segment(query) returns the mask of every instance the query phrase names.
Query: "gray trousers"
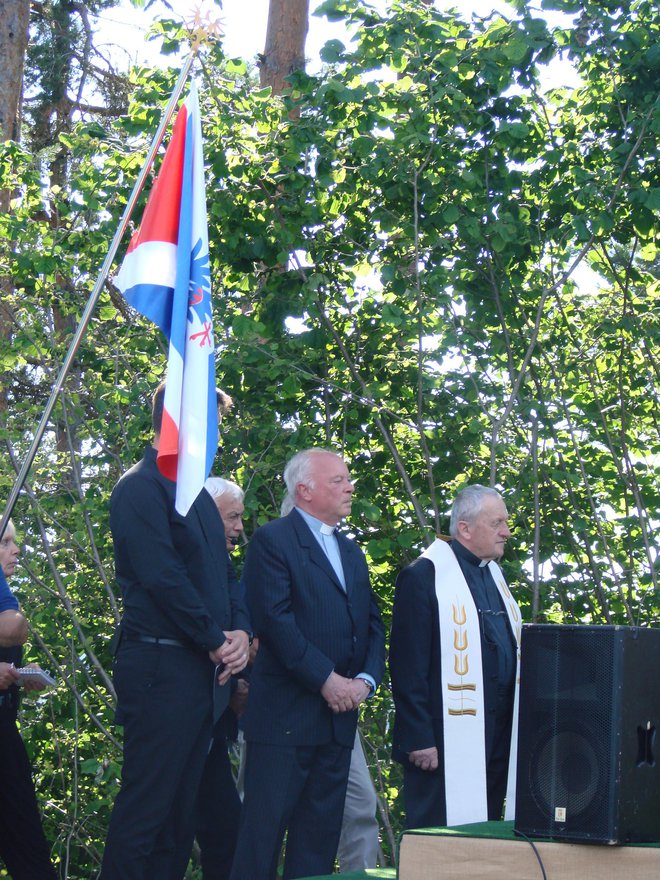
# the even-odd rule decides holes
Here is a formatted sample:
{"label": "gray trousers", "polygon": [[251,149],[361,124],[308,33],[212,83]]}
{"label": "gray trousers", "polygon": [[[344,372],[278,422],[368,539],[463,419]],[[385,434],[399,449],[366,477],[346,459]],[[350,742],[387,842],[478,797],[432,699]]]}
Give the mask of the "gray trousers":
{"label": "gray trousers", "polygon": [[376,867],[379,853],[379,825],[376,818],[377,804],[377,797],[367,764],[358,729],[356,735],[351,760],[341,833],[337,855],[341,873]]}

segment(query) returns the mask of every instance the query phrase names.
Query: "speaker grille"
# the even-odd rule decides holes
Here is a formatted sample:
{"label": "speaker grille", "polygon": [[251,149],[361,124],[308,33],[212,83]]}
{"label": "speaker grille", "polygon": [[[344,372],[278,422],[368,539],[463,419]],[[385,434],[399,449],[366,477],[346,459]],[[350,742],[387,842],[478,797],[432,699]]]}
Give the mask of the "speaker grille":
{"label": "speaker grille", "polygon": [[522,644],[518,763],[515,829],[529,836],[548,837],[560,840],[612,843],[659,840],[660,836],[660,763],[654,757],[653,735],[660,723],[660,630],[616,626],[528,625],[523,627]]}
{"label": "speaker grille", "polygon": [[547,832],[571,834],[571,829],[589,822],[595,835],[606,835],[608,814],[600,808],[607,794],[607,785],[611,769],[607,764],[604,746],[608,743],[611,735],[613,662],[612,639],[600,630],[585,630],[583,637],[572,643],[570,651],[561,650],[560,640],[566,641],[560,627],[549,627],[544,637],[536,645],[535,680],[526,679],[525,692],[532,688],[537,697],[537,715],[528,733],[533,737],[529,754],[529,769],[530,793],[546,823]]}
{"label": "speaker grille", "polygon": [[543,814],[549,817],[554,816],[556,807],[564,807],[568,816],[581,819],[590,812],[597,811],[599,806],[598,794],[603,790],[603,757],[599,756],[588,731],[565,729],[555,732],[541,733],[537,745],[538,752],[531,756],[532,795]]}

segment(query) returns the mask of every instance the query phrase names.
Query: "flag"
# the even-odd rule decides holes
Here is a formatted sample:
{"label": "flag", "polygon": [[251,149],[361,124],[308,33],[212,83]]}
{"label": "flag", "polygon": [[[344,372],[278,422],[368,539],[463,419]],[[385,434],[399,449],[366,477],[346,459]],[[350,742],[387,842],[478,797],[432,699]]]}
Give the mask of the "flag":
{"label": "flag", "polygon": [[170,342],[163,417],[157,461],[160,472],[169,479],[176,480],[176,511],[185,516],[202,488],[212,466],[218,443],[218,427],[208,238],[201,127],[197,92],[194,83],[188,97],[178,112],[173,131],[159,174],[150,194],[140,227],[133,237],[115,282],[129,304],[159,326]]}

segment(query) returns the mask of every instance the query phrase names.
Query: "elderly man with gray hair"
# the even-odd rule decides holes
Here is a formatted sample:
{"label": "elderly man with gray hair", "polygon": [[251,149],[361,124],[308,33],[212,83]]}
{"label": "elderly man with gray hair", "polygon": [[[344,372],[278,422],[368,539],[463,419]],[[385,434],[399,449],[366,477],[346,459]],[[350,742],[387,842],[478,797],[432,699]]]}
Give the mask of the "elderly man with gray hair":
{"label": "elderly man with gray hair", "polygon": [[447,826],[501,819],[506,798],[507,818],[513,815],[515,784],[515,730],[521,613],[497,564],[511,535],[506,505],[498,491],[477,484],[465,487],[455,498],[450,519],[450,541],[439,538],[414,562],[403,570],[397,580],[393,610],[390,652],[390,671],[396,712],[393,733],[393,755],[404,767],[404,800],[407,828]]}
{"label": "elderly man with gray hair", "polygon": [[[241,805],[240,796],[233,775],[228,750],[228,741],[236,741],[238,734],[238,719],[244,710],[247,701],[248,685],[245,674],[231,679],[231,695],[228,707],[214,725],[213,736],[206,760],[197,798],[195,835],[199,846],[203,880],[228,880],[237,839]],[[235,482],[221,477],[209,477],[205,483],[205,489],[211,496],[223,523],[227,551],[230,555],[236,548],[243,534],[244,492]]]}
{"label": "elderly man with gray hair", "polygon": [[234,482],[220,477],[209,477],[205,483],[205,487],[213,499],[224,524],[227,549],[230,552],[235,548],[244,532],[243,517],[244,509],[244,493],[241,487]]}
{"label": "elderly man with gray hair", "polygon": [[251,538],[244,573],[249,608],[260,643],[252,674],[244,731],[248,743],[243,810],[231,880],[276,880],[279,851],[287,831],[283,880],[332,873],[337,849],[359,705],[375,691],[384,671],[384,633],[376,601],[371,589],[366,559],[357,545],[336,528],[351,511],[353,484],[345,460],[330,449],[307,449],[294,456],[285,467],[284,479],[294,506],[288,515],[259,527]]}

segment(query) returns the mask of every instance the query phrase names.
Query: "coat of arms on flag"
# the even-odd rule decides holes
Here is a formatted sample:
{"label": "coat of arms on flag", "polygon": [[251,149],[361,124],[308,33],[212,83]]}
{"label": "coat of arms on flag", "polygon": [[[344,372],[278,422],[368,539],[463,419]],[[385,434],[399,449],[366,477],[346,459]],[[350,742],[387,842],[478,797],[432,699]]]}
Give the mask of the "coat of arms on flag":
{"label": "coat of arms on flag", "polygon": [[179,111],[160,171],[149,197],[140,227],[133,237],[115,282],[129,304],[159,326],[170,342],[163,419],[158,452],[158,467],[163,475],[177,482],[176,510],[183,515],[187,513],[209,474],[217,448],[218,430],[210,272],[201,126],[197,92],[194,83],[189,95]]}

